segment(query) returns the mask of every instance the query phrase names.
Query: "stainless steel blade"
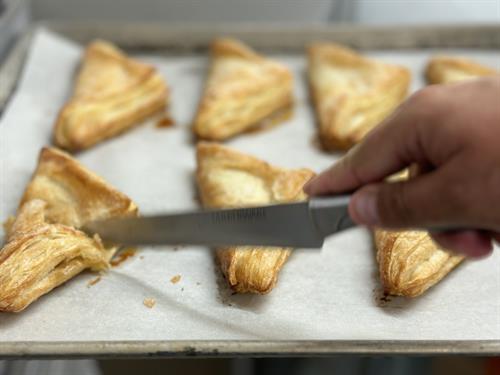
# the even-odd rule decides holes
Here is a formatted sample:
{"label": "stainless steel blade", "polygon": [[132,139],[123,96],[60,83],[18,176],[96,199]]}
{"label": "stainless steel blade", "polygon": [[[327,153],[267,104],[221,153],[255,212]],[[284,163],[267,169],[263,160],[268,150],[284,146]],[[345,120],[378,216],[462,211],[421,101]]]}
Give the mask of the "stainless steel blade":
{"label": "stainless steel blade", "polygon": [[218,246],[240,245],[245,246],[268,246],[318,248],[322,246],[324,237],[312,217],[308,201],[288,204],[223,210],[213,210],[148,217],[118,219],[94,222],[86,226],[84,230],[90,233],[97,233],[105,240],[126,245],[165,244],[184,244]]}

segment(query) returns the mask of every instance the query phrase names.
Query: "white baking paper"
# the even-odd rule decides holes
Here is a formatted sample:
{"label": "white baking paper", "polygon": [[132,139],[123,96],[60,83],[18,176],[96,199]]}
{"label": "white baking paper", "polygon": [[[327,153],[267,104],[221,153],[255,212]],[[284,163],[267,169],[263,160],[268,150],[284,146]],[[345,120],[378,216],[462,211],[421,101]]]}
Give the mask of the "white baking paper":
{"label": "white baking paper", "polygon": [[[415,299],[394,299],[381,304],[378,272],[369,233],[362,229],[354,229],[329,238],[321,251],[296,250],[283,268],[275,289],[268,295],[232,295],[214,263],[212,252],[204,247],[141,249],[137,255],[106,273],[98,284],[88,287],[95,274],[86,272],[48,294],[20,314],[0,314],[0,341],[77,341],[258,339],[365,340],[471,340],[500,339],[500,250],[486,260],[465,262],[424,295]],[[144,214],[197,207],[193,173],[195,165],[190,123],[198,100],[206,69],[206,56],[140,56],[158,67],[172,89],[172,113],[177,125],[159,130],[152,121],[76,156],[80,161],[133,199]],[[34,169],[40,148],[50,143],[53,124],[58,111],[69,95],[82,47],[41,29],[36,34],[20,83],[0,121],[0,221],[14,214],[20,197]],[[304,80],[305,61],[303,55],[275,55],[277,59],[289,66],[295,74],[296,110],[292,119],[267,131],[241,136],[227,144],[283,167],[307,167],[320,171],[335,161],[339,155],[322,153],[315,144],[315,127]],[[439,51],[376,52],[371,55],[410,67],[414,72],[413,90],[423,86],[422,71],[429,56]],[[456,50],[447,53],[467,55],[500,70],[500,52]],[[154,298],[158,302],[151,310],[143,305],[144,298]],[[174,285],[169,279],[179,274],[182,279]]]}

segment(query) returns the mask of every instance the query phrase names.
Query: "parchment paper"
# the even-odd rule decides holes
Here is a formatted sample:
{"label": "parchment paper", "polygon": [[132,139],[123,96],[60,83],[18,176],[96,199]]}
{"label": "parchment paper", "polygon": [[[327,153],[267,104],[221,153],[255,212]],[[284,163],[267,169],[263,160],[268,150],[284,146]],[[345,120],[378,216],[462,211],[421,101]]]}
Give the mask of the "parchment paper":
{"label": "parchment paper", "polygon": [[[232,296],[214,263],[212,252],[205,247],[163,248],[141,248],[137,255],[105,274],[100,282],[89,288],[86,283],[97,275],[84,273],[40,299],[21,314],[0,314],[0,341],[188,340],[193,339],[290,339],[465,340],[500,339],[500,251],[484,261],[466,261],[422,297],[408,300],[395,298],[385,303],[381,302],[377,268],[370,236],[364,229],[353,229],[328,239],[322,251],[296,250],[281,272],[276,288],[267,296]],[[172,113],[176,123],[174,128],[158,129],[152,120],[125,134],[77,155],[80,161],[136,201],[143,214],[197,207],[193,173],[195,165],[189,125],[197,104],[206,69],[206,56],[140,56],[158,67],[172,89]],[[19,86],[0,122],[0,221],[14,214],[21,194],[34,169],[40,148],[50,143],[53,123],[58,111],[70,93],[74,72],[80,57],[81,47],[41,29],[35,37]],[[304,55],[276,55],[277,59],[288,65],[296,76],[296,110],[292,119],[267,131],[241,136],[227,144],[284,167],[309,167],[318,171],[334,162],[338,156],[321,152],[314,143],[315,127],[304,80]],[[438,51],[375,52],[370,55],[410,67],[414,74],[412,90],[422,86],[421,75],[427,58]],[[500,70],[500,52],[456,50],[447,53],[467,55]],[[143,305],[144,298],[156,298],[157,304],[151,310]],[[170,280],[177,273],[182,279],[174,285]]]}

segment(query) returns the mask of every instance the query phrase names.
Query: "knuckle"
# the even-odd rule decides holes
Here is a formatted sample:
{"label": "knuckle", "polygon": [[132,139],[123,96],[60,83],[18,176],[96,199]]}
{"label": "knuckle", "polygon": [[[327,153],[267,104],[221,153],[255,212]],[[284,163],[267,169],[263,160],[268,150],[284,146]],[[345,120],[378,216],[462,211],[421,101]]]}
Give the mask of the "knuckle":
{"label": "knuckle", "polygon": [[353,185],[359,186],[363,184],[364,182],[357,165],[355,157],[355,152],[351,150],[341,159],[342,167],[349,177],[349,178],[353,183]]}
{"label": "knuckle", "polygon": [[416,111],[424,118],[428,118],[434,116],[439,109],[443,103],[443,88],[439,86],[428,86],[414,93],[409,99],[409,103],[412,107]]}
{"label": "knuckle", "polygon": [[357,169],[353,159],[352,154],[349,154],[344,160],[346,170],[355,182],[358,185],[362,183],[361,179],[358,175]]}
{"label": "knuckle", "polygon": [[417,91],[411,96],[409,100],[415,105],[420,105],[424,106],[429,103],[432,96],[434,96],[434,91],[432,86],[430,86],[421,89]]}

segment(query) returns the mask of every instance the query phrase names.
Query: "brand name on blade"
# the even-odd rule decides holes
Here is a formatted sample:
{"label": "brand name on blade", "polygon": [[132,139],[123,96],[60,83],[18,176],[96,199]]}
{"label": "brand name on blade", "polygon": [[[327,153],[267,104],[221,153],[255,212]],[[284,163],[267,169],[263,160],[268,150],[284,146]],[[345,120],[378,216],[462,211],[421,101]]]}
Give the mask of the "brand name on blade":
{"label": "brand name on blade", "polygon": [[251,209],[246,209],[217,212],[212,213],[212,221],[219,223],[223,222],[244,221],[253,221],[265,218],[266,214],[264,208],[255,208]]}

